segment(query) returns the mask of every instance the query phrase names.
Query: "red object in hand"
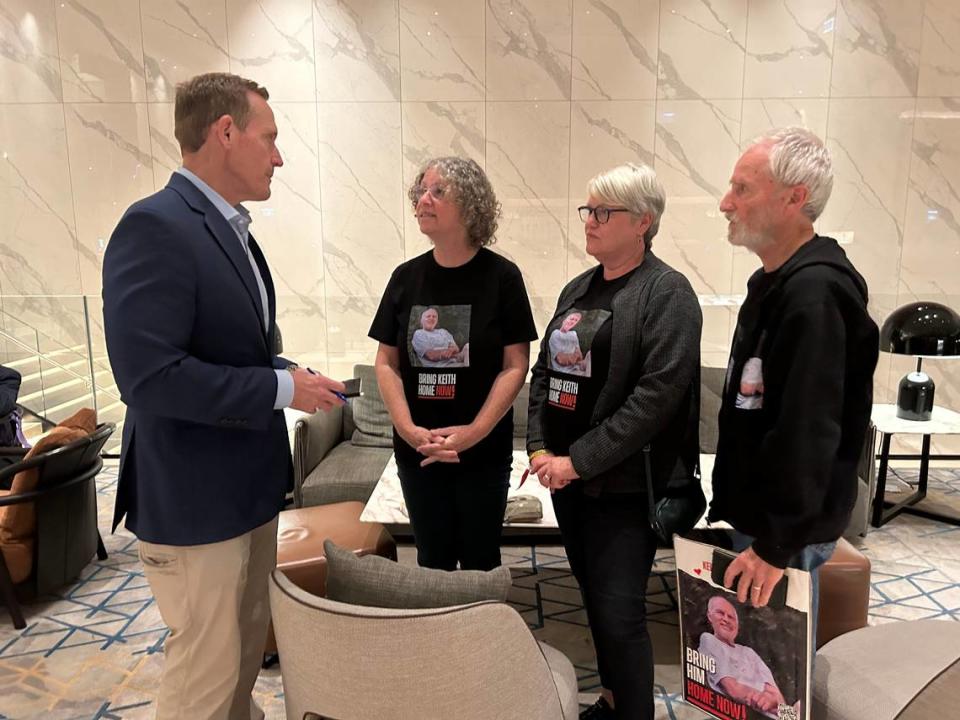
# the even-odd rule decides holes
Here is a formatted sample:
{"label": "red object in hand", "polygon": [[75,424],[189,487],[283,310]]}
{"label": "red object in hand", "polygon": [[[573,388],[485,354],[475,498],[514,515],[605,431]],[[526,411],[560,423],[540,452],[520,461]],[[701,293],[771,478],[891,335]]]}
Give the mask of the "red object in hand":
{"label": "red object in hand", "polygon": [[530,469],[528,468],[526,469],[525,469],[522,475],[518,488],[522,486],[527,479],[530,473]]}

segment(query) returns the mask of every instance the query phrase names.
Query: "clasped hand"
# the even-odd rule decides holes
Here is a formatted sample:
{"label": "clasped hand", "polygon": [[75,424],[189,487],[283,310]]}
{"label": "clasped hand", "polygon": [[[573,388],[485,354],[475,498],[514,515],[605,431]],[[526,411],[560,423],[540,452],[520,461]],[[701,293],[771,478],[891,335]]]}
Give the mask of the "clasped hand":
{"label": "clasped hand", "polygon": [[420,464],[422,468],[437,462],[456,463],[460,461],[459,454],[476,444],[481,438],[475,430],[472,425],[459,425],[441,428],[431,429],[415,426],[406,431],[400,433],[404,440],[421,454],[426,457]]}

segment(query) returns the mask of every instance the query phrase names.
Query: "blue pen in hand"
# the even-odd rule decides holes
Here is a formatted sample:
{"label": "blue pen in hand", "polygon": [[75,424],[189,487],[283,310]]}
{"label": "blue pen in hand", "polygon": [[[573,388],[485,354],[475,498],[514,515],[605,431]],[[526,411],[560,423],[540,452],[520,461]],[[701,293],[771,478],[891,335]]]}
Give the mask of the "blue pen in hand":
{"label": "blue pen in hand", "polygon": [[[337,391],[332,391],[334,395],[344,402],[347,402],[347,398],[344,394]],[[319,375],[319,373],[316,373],[312,368],[306,367],[307,372],[313,375]]]}

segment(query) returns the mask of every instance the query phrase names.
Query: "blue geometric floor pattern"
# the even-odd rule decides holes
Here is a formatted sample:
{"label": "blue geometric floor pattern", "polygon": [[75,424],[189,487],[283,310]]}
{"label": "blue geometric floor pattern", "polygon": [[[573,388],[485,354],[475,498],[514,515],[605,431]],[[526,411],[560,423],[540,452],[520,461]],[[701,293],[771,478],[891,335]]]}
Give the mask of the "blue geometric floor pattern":
{"label": "blue geometric floor pattern", "polygon": [[[109,557],[104,562],[94,560],[73,584],[23,607],[28,623],[23,631],[14,630],[6,609],[0,609],[0,720],[48,719],[53,720],[105,720],[151,718],[162,665],[162,646],[167,633],[140,567],[135,538],[122,529],[109,535],[117,470],[111,462],[98,477],[99,523]],[[960,527],[902,515],[879,529],[874,529],[858,544],[873,563],[870,623],[923,618],[960,619]],[[514,580],[509,601],[526,620],[537,638],[562,650],[575,665],[583,704],[594,701],[599,684],[596,659],[580,594],[561,547],[503,548],[503,562],[511,567]],[[672,552],[660,551],[648,587],[648,616],[655,656],[656,719],[699,720],[706,716],[681,701],[675,594],[675,564]],[[262,671],[254,693],[269,719],[284,717],[280,668]],[[960,470],[931,470],[930,493],[960,503]],[[400,562],[415,562],[415,550],[401,546]],[[916,482],[916,474],[902,471],[895,474],[906,483]]]}

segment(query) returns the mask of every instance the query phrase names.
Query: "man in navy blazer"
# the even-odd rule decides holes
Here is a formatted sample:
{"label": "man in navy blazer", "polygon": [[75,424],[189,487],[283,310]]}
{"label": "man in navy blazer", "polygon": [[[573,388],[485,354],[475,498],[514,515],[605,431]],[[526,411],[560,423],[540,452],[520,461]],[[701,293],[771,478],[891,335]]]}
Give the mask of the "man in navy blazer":
{"label": "man in navy blazer", "polygon": [[177,87],[174,129],[184,160],[163,190],[130,206],[111,237],[102,265],[106,347],[126,409],[114,528],[126,514],[126,527],[139,538],[140,559],[170,635],[166,638],[164,673],[158,695],[157,718],[263,718],[251,695],[260,666],[269,617],[267,579],[276,562],[277,516],[292,485],[291,457],[283,407],[311,412],[341,404],[342,383],[308,372],[275,355],[275,291],[264,256],[248,230],[252,219],[240,202],[268,199],[273,171],[283,163],[276,145],[277,129],[264,87],[234,75],[216,73],[198,76]]}

